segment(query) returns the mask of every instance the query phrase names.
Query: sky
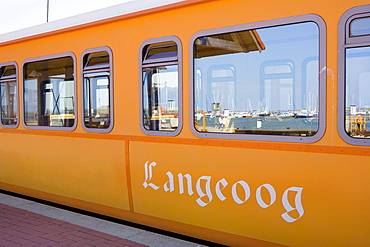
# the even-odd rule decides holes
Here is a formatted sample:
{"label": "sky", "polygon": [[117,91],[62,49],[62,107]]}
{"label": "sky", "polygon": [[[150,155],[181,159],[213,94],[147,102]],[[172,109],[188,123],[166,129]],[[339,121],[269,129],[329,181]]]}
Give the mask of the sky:
{"label": "sky", "polygon": [[100,9],[136,0],[49,0],[49,15],[47,15],[47,4],[48,0],[1,0],[0,15],[0,34],[2,34],[37,25],[42,24],[47,22],[47,20],[52,21]]}

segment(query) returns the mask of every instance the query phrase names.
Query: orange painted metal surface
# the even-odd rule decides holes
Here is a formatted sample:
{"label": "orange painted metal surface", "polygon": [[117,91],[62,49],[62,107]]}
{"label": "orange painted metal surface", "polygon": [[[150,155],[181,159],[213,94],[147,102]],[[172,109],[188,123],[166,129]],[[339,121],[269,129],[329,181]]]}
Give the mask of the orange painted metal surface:
{"label": "orange painted metal surface", "polygon": [[[338,22],[342,14],[352,7],[368,4],[368,1],[307,1],[255,1],[221,0],[217,1],[190,1],[79,26],[0,44],[0,63],[15,61],[19,67],[19,90],[20,120],[23,114],[22,83],[22,64],[25,59],[68,52],[72,52],[76,55],[78,103],[78,122],[76,130],[69,132],[26,129],[22,121],[17,129],[0,128],[0,189],[21,193],[107,215],[234,246],[366,246],[370,244],[368,224],[370,220],[368,209],[370,205],[369,183],[370,165],[370,148],[365,146],[352,146],[341,140],[337,132],[337,52]],[[327,43],[326,47],[327,61],[326,130],[322,140],[310,144],[198,138],[193,135],[189,127],[190,119],[189,58],[190,39],[197,31],[296,16],[314,14],[321,16],[326,24]],[[183,129],[177,137],[145,136],[140,129],[139,84],[139,47],[144,40],[176,35],[183,44]],[[114,129],[108,134],[88,133],[82,128],[80,65],[80,60],[84,50],[104,46],[111,47],[113,54],[114,100]]]}

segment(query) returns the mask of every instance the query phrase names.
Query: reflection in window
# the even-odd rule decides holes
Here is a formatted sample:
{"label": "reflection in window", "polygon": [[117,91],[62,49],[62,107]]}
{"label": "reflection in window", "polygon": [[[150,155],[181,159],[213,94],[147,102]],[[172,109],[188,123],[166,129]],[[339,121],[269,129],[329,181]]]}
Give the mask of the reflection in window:
{"label": "reflection in window", "polygon": [[0,96],[1,106],[0,104],[1,110],[1,125],[17,125],[18,121],[18,115],[17,92],[17,78],[16,69],[14,65],[10,65],[8,66],[4,66],[0,68]]}
{"label": "reflection in window", "polygon": [[294,88],[294,65],[292,61],[278,60],[276,61],[267,61],[262,64],[262,70],[261,77],[262,81],[261,90],[261,98],[268,100],[262,101],[260,108],[262,110],[260,114],[268,115],[270,110],[275,111],[289,115],[293,116],[292,112],[294,99],[293,96],[295,96],[293,88]]}
{"label": "reflection in window", "polygon": [[83,83],[84,101],[84,124],[86,128],[95,129],[99,128],[102,129],[108,129],[111,124],[111,108],[110,103],[111,99],[110,76],[110,64],[108,51],[89,53],[84,56],[83,60],[84,62],[83,75],[84,85]]}
{"label": "reflection in window", "polygon": [[346,132],[351,136],[355,138],[370,137],[370,123],[369,125],[370,114],[370,46],[366,47],[358,47],[346,49],[346,101],[345,99]]}
{"label": "reflection in window", "polygon": [[370,35],[370,17],[365,17],[367,18],[359,18],[352,21],[350,25],[350,34],[351,36],[355,36]]}
{"label": "reflection in window", "polygon": [[210,91],[212,96],[212,110],[213,108],[217,111],[219,111],[219,106],[222,104],[226,110],[232,107],[233,100],[235,96],[235,79],[234,70],[233,66],[211,66],[208,71],[208,78],[210,87]]}
{"label": "reflection in window", "polygon": [[[165,43],[160,43],[147,46],[143,63],[142,70],[143,86],[142,90],[143,108],[143,125],[146,130],[173,131],[177,129],[179,124],[178,120],[179,114],[179,100],[178,89],[179,85],[178,78],[177,46],[175,42],[167,42]],[[155,63],[151,61],[155,59]]]}
{"label": "reflection in window", "polygon": [[250,134],[286,135],[295,136],[312,136],[318,131],[319,101],[319,67],[318,63],[319,51],[319,33],[318,26],[312,22],[303,23],[227,33],[200,37],[195,40],[194,47],[194,105],[195,127],[199,132]]}
{"label": "reflection in window", "polygon": [[58,58],[40,61],[31,62],[24,64],[24,100],[25,122],[26,126],[41,126],[64,127],[73,127],[75,120],[75,95],[74,72],[73,57],[61,57],[63,58]]}

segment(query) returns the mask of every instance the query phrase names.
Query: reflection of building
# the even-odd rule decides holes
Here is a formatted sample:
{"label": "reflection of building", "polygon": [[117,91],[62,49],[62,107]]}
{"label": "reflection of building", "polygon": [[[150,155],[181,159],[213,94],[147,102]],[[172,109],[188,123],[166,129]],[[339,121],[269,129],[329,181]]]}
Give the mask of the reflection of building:
{"label": "reflection of building", "polygon": [[[143,82],[142,101],[142,107],[144,110],[142,117],[143,121],[144,132],[148,131],[157,131],[161,130],[166,131],[172,131],[174,134],[179,126],[178,118],[179,114],[178,109],[180,100],[179,93],[179,83],[180,85],[179,76],[178,65],[181,61],[180,53],[178,48],[179,42],[174,40],[169,40],[157,39],[161,42],[155,42],[156,39],[146,42],[148,43],[142,45],[143,56],[142,58],[142,78]],[[146,132],[150,134],[155,132]]]}
{"label": "reflection of building", "polygon": [[[213,30],[206,37],[207,32],[201,32],[194,42],[194,111],[206,112],[209,124],[214,125],[214,119],[222,115],[227,115],[233,118],[232,122],[244,131],[255,128],[256,124],[250,125],[249,122],[257,121],[251,118],[264,118],[264,121],[273,121],[277,119],[275,124],[263,124],[261,128],[267,133],[265,129],[270,129],[272,133],[276,133],[276,129],[281,129],[280,134],[287,132],[291,135],[300,134],[310,136],[318,130],[319,104],[319,51],[317,46],[319,37],[317,27],[314,23],[307,22],[253,30],[231,32],[227,30],[223,33],[215,35]],[[218,110],[215,110],[214,103],[219,103]],[[297,32],[298,28],[307,32]],[[225,114],[226,108],[230,112]]]}
{"label": "reflection of building", "polygon": [[284,59],[282,60],[272,60],[266,61],[261,65],[260,84],[260,101],[262,106],[262,110],[266,111],[267,109],[273,111],[285,111],[292,110],[292,102],[294,102],[295,80],[294,69],[294,64],[292,60]]}
{"label": "reflection of building", "polygon": [[[236,95],[236,67],[232,64],[216,64],[209,67],[207,71],[207,81],[202,82],[201,71],[198,72],[199,76],[197,79],[197,90],[203,93],[197,93],[197,109],[208,110],[209,104],[217,102],[220,104],[219,110],[230,109],[236,112],[236,103],[237,99]],[[243,31],[210,36],[198,38],[195,42],[196,51],[195,56],[197,58],[203,58],[220,56],[229,54],[244,53],[248,53],[254,51],[262,51],[266,48],[256,30],[246,30],[248,31]]]}
{"label": "reflection of building", "polygon": [[[220,103],[220,110],[229,109],[235,112],[236,90],[236,69],[234,65],[230,64],[216,64],[209,67],[207,71],[207,88],[204,88],[205,85],[201,85],[201,77],[197,78],[198,83],[197,88],[206,93],[198,94],[197,97],[200,108],[197,109],[207,110],[209,104],[217,102]],[[204,58],[237,53],[248,53],[253,51],[257,51],[261,52],[265,47],[256,30],[248,30],[239,32],[229,33],[198,38],[195,42],[196,51],[195,58]],[[201,76],[201,72],[199,71],[199,75]]]}
{"label": "reflection of building", "polygon": [[168,100],[168,111],[174,111],[175,109],[175,104],[174,100]]}
{"label": "reflection of building", "polygon": [[7,63],[0,67],[0,99],[1,121],[1,125],[16,125],[18,122],[18,115],[17,92],[17,85],[16,66],[11,63]]}
{"label": "reflection of building", "polygon": [[37,113],[37,90],[26,88],[25,91],[25,95],[27,104],[25,105],[26,109],[26,113]]}
{"label": "reflection of building", "polygon": [[254,51],[260,51],[260,52],[266,48],[256,30],[247,30],[249,31],[244,31],[210,36],[198,38],[195,43],[196,53],[194,58],[202,58],[210,56],[214,56],[226,54],[239,53],[246,53]]}

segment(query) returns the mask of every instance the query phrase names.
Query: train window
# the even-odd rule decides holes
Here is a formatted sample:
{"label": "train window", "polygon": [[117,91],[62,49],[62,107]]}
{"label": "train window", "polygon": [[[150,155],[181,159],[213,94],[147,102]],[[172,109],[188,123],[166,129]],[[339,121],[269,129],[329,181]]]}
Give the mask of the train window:
{"label": "train window", "polygon": [[0,104],[1,114],[1,125],[6,128],[16,128],[19,122],[18,119],[18,96],[17,67],[16,63],[7,63],[0,65],[0,98],[1,106]]}
{"label": "train window", "polygon": [[258,140],[304,142],[315,142],[321,138],[325,129],[325,74],[320,72],[325,66],[325,25],[322,19],[315,15],[308,15],[286,20],[258,23],[198,32],[193,37],[192,92],[193,96],[192,109],[192,130],[195,135],[201,137]]}
{"label": "train window", "polygon": [[24,87],[24,121],[27,128],[32,128],[60,130],[73,130],[76,124],[76,111],[75,107],[76,103],[75,85],[74,56],[72,53],[65,53],[63,54],[33,59],[27,59],[24,63],[23,69]]}
{"label": "train window", "polygon": [[365,17],[367,18],[358,18],[353,20],[350,24],[350,34],[351,36],[355,36],[370,35],[370,17]]}
{"label": "train window", "polygon": [[342,138],[348,143],[355,145],[370,145],[370,51],[370,5],[353,8],[347,11],[341,18],[339,26],[339,35],[338,39],[339,45],[339,51],[338,55],[339,61],[339,71],[338,85],[339,91],[338,118],[339,126],[338,131]]}
{"label": "train window", "polygon": [[111,131],[113,127],[113,106],[112,73],[112,51],[107,47],[103,47],[84,51],[82,58],[83,78],[83,89],[83,105],[84,129],[89,132],[101,132],[106,133]]}
{"label": "train window", "polygon": [[177,60],[177,54],[178,54],[177,50],[177,46],[175,42],[168,42],[166,43],[158,44],[154,45],[150,45],[147,49],[146,54],[144,59],[144,63],[150,63],[155,59],[165,58],[166,60],[172,58],[174,59],[172,60]]}
{"label": "train window", "polygon": [[140,75],[141,99],[141,127],[144,133],[151,135],[156,135],[175,136],[180,132],[182,124],[181,121],[181,103],[182,99],[181,94],[181,41],[176,37],[168,37],[148,40],[143,43],[141,47],[141,71]]}

